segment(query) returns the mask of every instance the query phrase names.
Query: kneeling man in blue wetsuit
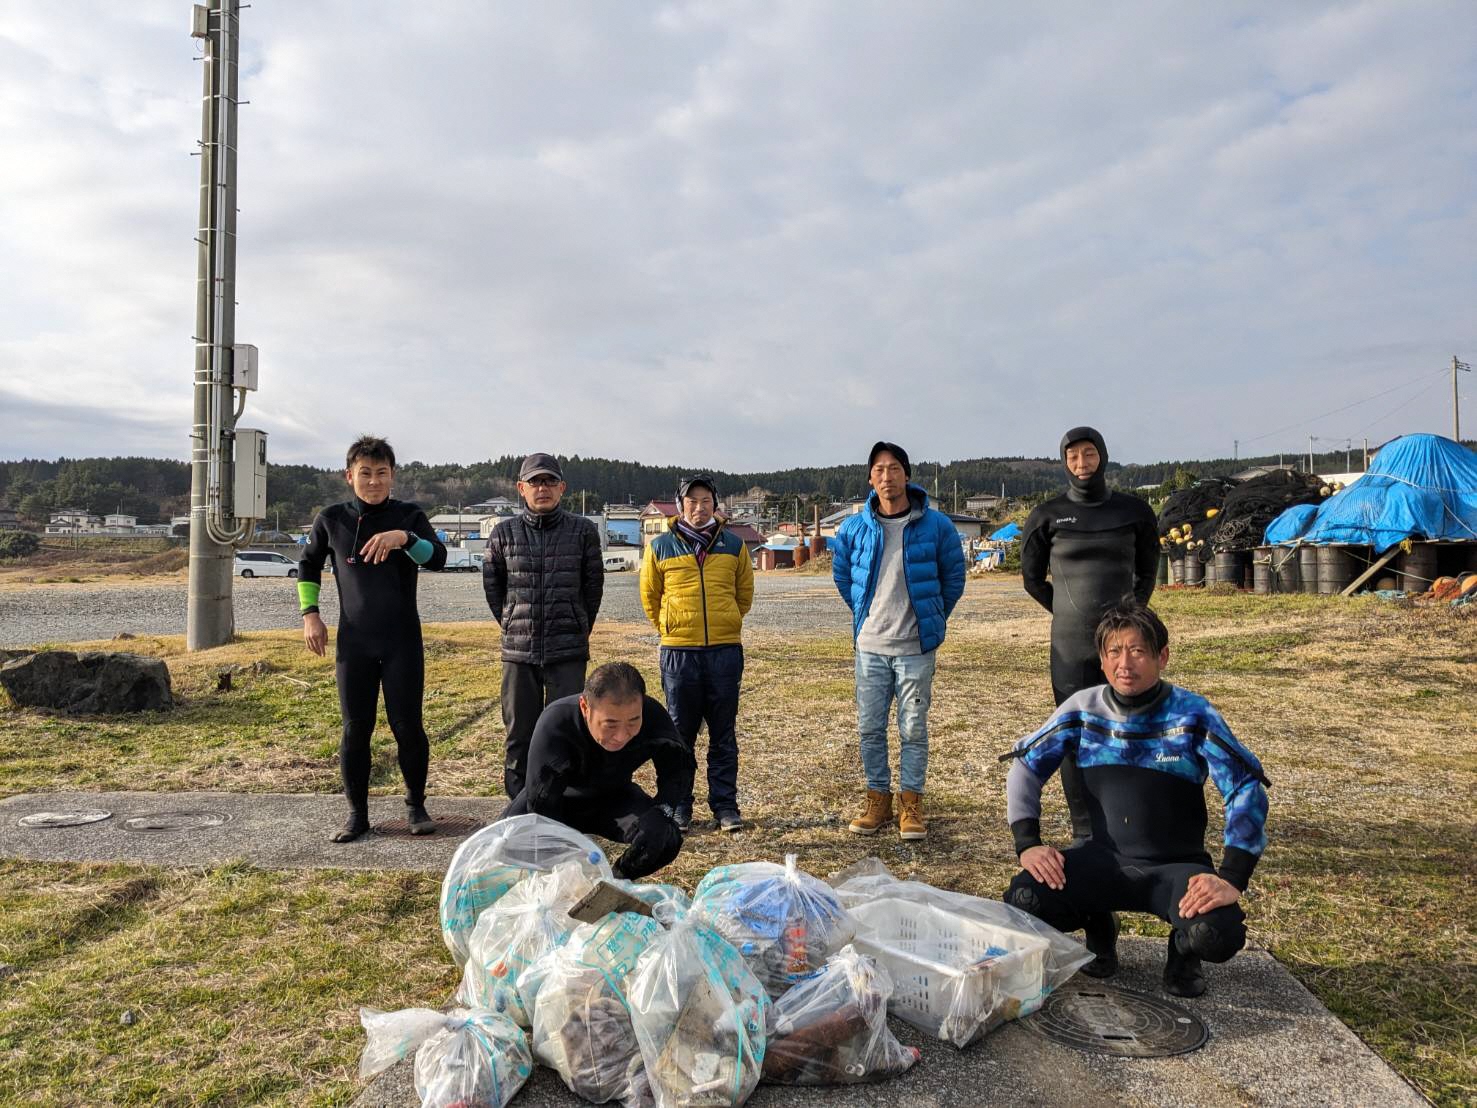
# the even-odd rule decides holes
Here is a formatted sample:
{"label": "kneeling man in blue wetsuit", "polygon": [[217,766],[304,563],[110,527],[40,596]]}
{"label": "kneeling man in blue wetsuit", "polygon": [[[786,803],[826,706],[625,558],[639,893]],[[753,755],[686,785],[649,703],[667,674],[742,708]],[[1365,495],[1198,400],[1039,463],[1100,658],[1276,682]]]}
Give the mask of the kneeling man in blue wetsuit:
{"label": "kneeling man in blue wetsuit", "polygon": [[[1173,995],[1193,997],[1206,991],[1201,961],[1225,962],[1245,945],[1244,914],[1238,902],[1266,845],[1267,779],[1257,758],[1237,741],[1218,712],[1202,696],[1160,680],[1169,655],[1167,629],[1147,606],[1127,602],[1106,611],[1096,630],[1096,645],[1108,684],[1079,691],[1064,701],[1041,729],[1017,743],[1005,759],[1014,759],[1007,778],[1007,813],[1023,870],[1011,883],[1005,900],[1065,932],[1085,928],[1087,949],[1096,956],[1082,971],[1093,977],[1110,977],[1117,969],[1115,910],[1149,912],[1172,925],[1163,985]],[[1062,851],[1041,842],[1039,821],[1042,786],[1068,755],[1076,755],[1092,825],[1091,840]],[[1203,784],[1211,777],[1225,801],[1224,849],[1218,870],[1205,849],[1207,821]]]}

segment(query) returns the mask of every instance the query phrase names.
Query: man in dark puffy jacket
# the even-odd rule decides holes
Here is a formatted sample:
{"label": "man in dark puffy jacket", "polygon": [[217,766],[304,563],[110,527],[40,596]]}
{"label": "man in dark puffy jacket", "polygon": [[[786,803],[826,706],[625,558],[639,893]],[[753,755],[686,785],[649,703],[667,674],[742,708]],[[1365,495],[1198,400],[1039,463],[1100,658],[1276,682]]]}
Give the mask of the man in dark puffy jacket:
{"label": "man in dark puffy jacket", "polygon": [[566,487],[558,460],[547,453],[533,453],[522,462],[517,486],[527,508],[518,516],[497,525],[489,539],[483,569],[484,590],[491,610],[502,630],[501,706],[506,735],[504,784],[508,797],[516,797],[524,787],[529,742],[539,717],[547,703],[582,691],[589,655],[589,635],[602,601],[604,574],[598,528],[589,520],[564,510],[560,503]]}

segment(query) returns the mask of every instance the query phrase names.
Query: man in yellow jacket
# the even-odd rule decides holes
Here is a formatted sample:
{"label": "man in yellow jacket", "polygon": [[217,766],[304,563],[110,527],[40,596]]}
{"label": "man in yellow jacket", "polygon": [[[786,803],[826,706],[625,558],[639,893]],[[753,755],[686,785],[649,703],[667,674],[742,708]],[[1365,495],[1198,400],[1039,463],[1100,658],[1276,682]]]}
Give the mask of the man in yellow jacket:
{"label": "man in yellow jacket", "polygon": [[[678,487],[677,513],[646,549],[640,580],[643,608],[661,636],[660,665],[668,709],[683,743],[692,751],[704,720],[709,730],[707,773],[710,807],[719,828],[732,833],[743,827],[737,794],[738,754],[736,720],[744,660],[741,639],[742,620],[752,605],[754,584],[750,555],[744,543],[725,528],[716,513],[717,491],[713,477],[700,475],[684,479]],[[685,832],[691,824],[693,800],[691,794],[676,809],[677,826]]]}

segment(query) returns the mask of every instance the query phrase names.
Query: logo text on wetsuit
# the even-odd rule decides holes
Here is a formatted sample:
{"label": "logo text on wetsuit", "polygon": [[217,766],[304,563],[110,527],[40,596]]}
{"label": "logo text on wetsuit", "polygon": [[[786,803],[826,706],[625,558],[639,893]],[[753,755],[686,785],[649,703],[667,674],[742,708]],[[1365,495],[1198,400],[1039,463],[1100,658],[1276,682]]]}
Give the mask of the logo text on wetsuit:
{"label": "logo text on wetsuit", "polygon": [[1076,517],[1065,517],[1056,519],[1056,523],[1060,524],[1067,523],[1073,523],[1077,522]]}

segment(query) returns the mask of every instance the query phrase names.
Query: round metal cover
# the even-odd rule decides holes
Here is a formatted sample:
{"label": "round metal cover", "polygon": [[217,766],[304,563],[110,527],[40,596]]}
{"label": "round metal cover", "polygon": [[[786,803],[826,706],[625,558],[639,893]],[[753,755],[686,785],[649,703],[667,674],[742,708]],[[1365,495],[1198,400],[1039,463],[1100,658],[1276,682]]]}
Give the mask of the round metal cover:
{"label": "round metal cover", "polygon": [[75,810],[44,812],[35,813],[22,817],[18,821],[18,826],[30,829],[61,828],[79,826],[103,821],[111,817],[111,812],[99,809],[80,809]]}
{"label": "round metal cover", "polygon": [[[454,838],[466,835],[485,826],[484,821],[468,816],[448,815],[450,816],[433,816],[437,829],[434,835]],[[376,834],[395,837],[411,837],[407,818],[397,818],[373,824],[372,831]]]}
{"label": "round metal cover", "polygon": [[182,832],[197,831],[230,823],[231,817],[225,813],[202,810],[188,810],[151,813],[126,819],[122,824],[125,830],[139,832]]}
{"label": "round metal cover", "polygon": [[1023,1022],[1028,1028],[1052,1041],[1085,1052],[1127,1057],[1166,1057],[1194,1051],[1206,1043],[1209,1031],[1193,1012],[1157,997],[1094,984],[1077,986],[1052,993],[1038,1012]]}

